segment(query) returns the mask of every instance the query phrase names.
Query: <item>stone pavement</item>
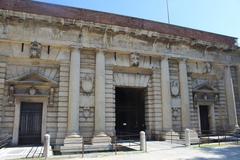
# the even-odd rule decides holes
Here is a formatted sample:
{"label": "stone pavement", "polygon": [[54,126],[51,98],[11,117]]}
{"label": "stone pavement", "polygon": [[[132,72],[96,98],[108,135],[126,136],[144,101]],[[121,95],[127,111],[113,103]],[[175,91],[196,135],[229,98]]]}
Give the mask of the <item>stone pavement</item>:
{"label": "stone pavement", "polygon": [[[172,144],[168,142],[159,142],[153,141],[155,142],[148,142],[148,151],[149,152],[145,153],[138,151],[118,152],[116,156],[114,153],[97,153],[85,154],[84,159],[95,160],[219,160],[225,159],[232,160],[239,160],[240,158],[240,145],[226,144],[221,144],[221,146],[216,145],[218,144],[208,145],[200,148],[197,146],[186,147],[182,145],[176,144]],[[81,155],[70,155],[72,156],[52,157],[54,159],[63,160],[67,159],[76,160],[80,159],[81,160]]]}
{"label": "stone pavement", "polygon": [[27,146],[25,147],[12,147],[4,148],[0,149],[0,160],[11,159],[28,158],[38,158],[42,156],[43,151],[43,147],[41,146],[27,147]]}
{"label": "stone pavement", "polygon": [[[233,160],[240,160],[240,145],[228,144],[222,144],[219,146],[216,144],[206,145],[200,148],[197,146],[186,147],[182,145],[176,144],[172,144],[169,142],[161,142],[155,141],[153,142],[147,142],[148,146],[148,152],[144,153],[140,151],[117,152],[117,155],[113,152],[89,153],[85,154],[83,159],[82,157],[81,159],[81,155],[71,155],[57,156],[53,156],[48,159],[55,160],[68,160],[66,159],[75,160],[84,160],[84,159],[91,160],[220,160],[224,159]],[[19,149],[23,149],[16,146],[15,151],[13,147],[10,153],[8,149],[8,151],[9,154],[15,152],[15,155],[21,152]],[[7,150],[7,149],[3,149],[5,150],[0,150],[0,159],[2,160],[6,158],[6,153],[4,158],[1,154]],[[10,157],[7,158],[18,158],[12,156]],[[127,145],[129,144],[124,144]],[[38,159],[40,158],[35,158]]]}

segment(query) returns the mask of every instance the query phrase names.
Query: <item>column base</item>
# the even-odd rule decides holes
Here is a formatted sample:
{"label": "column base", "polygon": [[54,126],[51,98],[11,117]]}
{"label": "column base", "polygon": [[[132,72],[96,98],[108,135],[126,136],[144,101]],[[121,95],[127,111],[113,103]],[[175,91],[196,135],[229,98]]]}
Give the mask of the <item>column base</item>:
{"label": "column base", "polygon": [[240,130],[239,125],[235,125],[233,132],[236,133],[240,133]]}
{"label": "column base", "polygon": [[93,137],[92,141],[92,145],[110,145],[111,143],[111,137],[110,137],[103,132],[97,134]]}
{"label": "column base", "polygon": [[61,146],[60,149],[61,153],[78,153],[82,152],[82,146],[83,140],[81,136],[76,134],[72,135],[70,135],[65,138],[64,141],[64,146]]}

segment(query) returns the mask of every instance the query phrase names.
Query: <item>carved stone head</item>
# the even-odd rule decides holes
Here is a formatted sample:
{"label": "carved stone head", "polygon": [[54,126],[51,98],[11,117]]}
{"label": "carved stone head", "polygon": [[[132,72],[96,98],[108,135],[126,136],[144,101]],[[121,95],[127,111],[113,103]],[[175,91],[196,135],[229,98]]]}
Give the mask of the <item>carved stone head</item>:
{"label": "carved stone head", "polygon": [[30,54],[30,58],[40,58],[42,49],[42,47],[41,43],[40,43],[36,41],[32,42],[31,41]]}
{"label": "carved stone head", "polygon": [[205,63],[204,72],[206,73],[210,73],[212,71],[212,67],[213,68],[211,63],[210,62],[206,62],[208,63]]}
{"label": "carved stone head", "polygon": [[130,65],[133,66],[139,66],[139,61],[140,57],[139,53],[134,52],[130,54]]}

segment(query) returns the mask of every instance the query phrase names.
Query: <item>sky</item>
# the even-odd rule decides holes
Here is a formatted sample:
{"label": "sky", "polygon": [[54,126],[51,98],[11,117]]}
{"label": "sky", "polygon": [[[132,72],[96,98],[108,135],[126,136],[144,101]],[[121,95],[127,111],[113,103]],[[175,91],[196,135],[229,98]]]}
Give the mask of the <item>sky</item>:
{"label": "sky", "polygon": [[[238,45],[240,45],[240,0],[168,0],[169,10],[170,23],[176,25],[187,27],[220,34],[231,36],[238,38]],[[37,0],[39,1],[76,7],[79,8],[83,8],[107,12],[129,16],[152,20],[160,22],[168,23],[167,13],[167,9],[166,0]]]}

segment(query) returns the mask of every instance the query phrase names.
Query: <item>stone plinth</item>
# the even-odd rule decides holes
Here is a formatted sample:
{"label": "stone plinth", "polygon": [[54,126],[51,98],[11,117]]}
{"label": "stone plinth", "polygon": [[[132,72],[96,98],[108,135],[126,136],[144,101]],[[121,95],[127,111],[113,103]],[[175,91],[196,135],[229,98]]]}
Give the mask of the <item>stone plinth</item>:
{"label": "stone plinth", "polygon": [[170,139],[175,140],[179,140],[180,138],[178,137],[180,137],[178,133],[173,131],[170,131],[163,134],[163,139],[168,140],[172,140]]}
{"label": "stone plinth", "polygon": [[114,149],[112,144],[107,144],[109,145],[105,144],[100,144],[96,145],[84,145],[84,151],[88,152],[95,151],[106,151],[113,150]]}
{"label": "stone plinth", "polygon": [[82,145],[83,141],[81,136],[77,135],[70,135],[72,136],[67,136],[64,140],[64,146],[60,146],[62,147],[60,149],[61,153],[65,154],[63,153],[78,153],[82,151]]}
{"label": "stone plinth", "polygon": [[197,132],[193,130],[187,129],[185,129],[185,142],[186,146],[191,146],[189,145],[199,143],[199,140]]}
{"label": "stone plinth", "polygon": [[92,142],[93,145],[107,145],[111,144],[111,138],[107,135],[104,133],[102,132],[98,134],[93,137]]}

